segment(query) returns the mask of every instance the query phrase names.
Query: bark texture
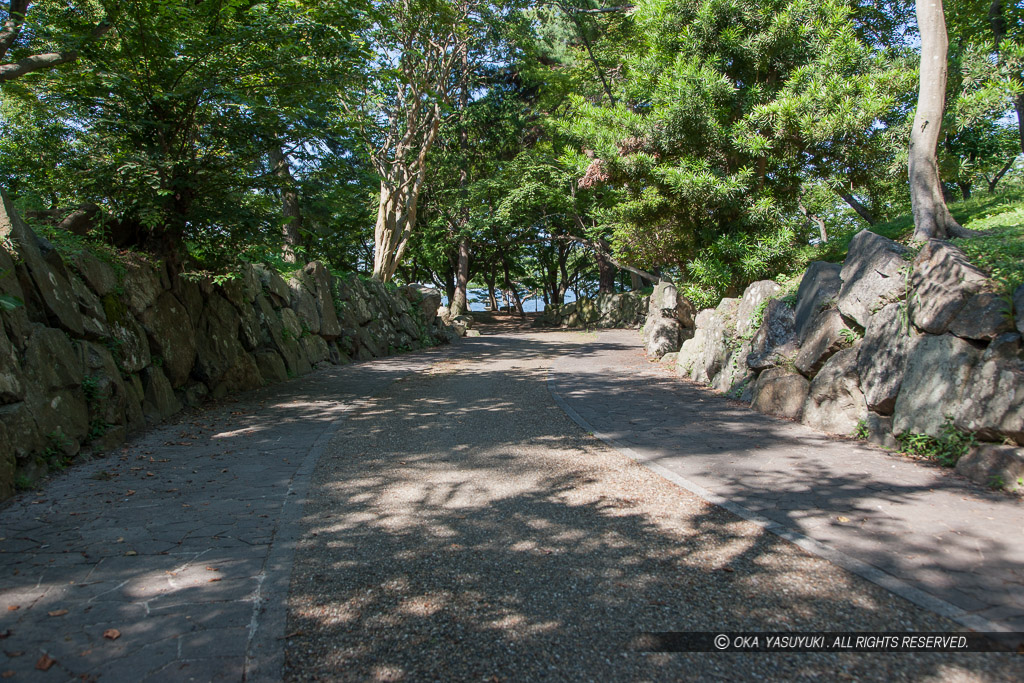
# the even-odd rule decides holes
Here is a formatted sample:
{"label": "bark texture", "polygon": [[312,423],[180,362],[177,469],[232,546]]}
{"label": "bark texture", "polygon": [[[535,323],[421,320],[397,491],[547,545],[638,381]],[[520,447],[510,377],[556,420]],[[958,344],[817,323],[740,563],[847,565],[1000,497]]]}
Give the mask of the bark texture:
{"label": "bark texture", "polygon": [[908,170],[915,230],[914,241],[924,241],[931,238],[940,239],[962,235],[966,232],[953,218],[945,203],[938,167],[936,152],[945,105],[945,95],[948,67],[948,38],[941,0],[916,0],[916,11],[921,37],[921,53],[918,104],[911,133]]}

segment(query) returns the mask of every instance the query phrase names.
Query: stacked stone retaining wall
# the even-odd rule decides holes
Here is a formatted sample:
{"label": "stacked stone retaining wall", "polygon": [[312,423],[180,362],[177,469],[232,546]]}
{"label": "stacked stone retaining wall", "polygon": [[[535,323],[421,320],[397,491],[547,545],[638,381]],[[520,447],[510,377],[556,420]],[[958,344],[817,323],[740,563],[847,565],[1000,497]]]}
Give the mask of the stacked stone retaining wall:
{"label": "stacked stone retaining wall", "polygon": [[336,277],[320,262],[309,263],[286,279],[267,266],[247,264],[229,278],[185,277],[171,273],[162,263],[137,254],[109,263],[86,251],[66,256],[33,233],[4,198],[0,215],[0,293],[24,303],[0,308],[0,499],[84,454],[110,450],[150,423],[161,421],[187,406],[302,375],[323,364],[367,359],[448,341],[453,332],[436,317],[441,295],[435,290],[413,286],[396,289],[356,277]]}

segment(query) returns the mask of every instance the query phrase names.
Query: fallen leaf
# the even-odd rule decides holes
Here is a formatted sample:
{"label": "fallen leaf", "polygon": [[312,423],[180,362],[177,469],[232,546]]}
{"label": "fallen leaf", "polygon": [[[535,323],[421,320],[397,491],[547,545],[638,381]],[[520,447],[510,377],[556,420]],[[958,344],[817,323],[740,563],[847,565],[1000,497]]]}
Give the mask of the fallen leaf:
{"label": "fallen leaf", "polygon": [[13,658],[19,657],[23,655],[24,655],[24,651],[4,651],[6,656]]}
{"label": "fallen leaf", "polygon": [[131,496],[135,494],[137,492],[134,490],[128,490],[125,494],[125,496]]}
{"label": "fallen leaf", "polygon": [[8,611],[15,611],[21,608],[20,607],[19,605],[9,605],[7,608]]}
{"label": "fallen leaf", "polygon": [[125,553],[125,556],[135,556],[138,554],[137,552],[133,550],[130,550]]}
{"label": "fallen leaf", "polygon": [[735,571],[731,566],[726,565],[721,568],[725,572],[731,573]]}
{"label": "fallen leaf", "polygon": [[845,516],[838,516],[837,519],[840,523],[846,523],[850,521],[850,518],[849,518]]}
{"label": "fallen leaf", "polygon": [[56,660],[48,655],[44,654],[36,661],[35,668],[39,670],[46,671],[50,669],[56,662]]}
{"label": "fallen leaf", "polygon": [[209,579],[208,582],[217,582],[222,580],[222,578],[220,577],[213,577]]}
{"label": "fallen leaf", "polygon": [[121,633],[118,629],[113,628],[103,631],[103,638],[111,640],[116,640],[121,637]]}
{"label": "fallen leaf", "polygon": [[204,568],[208,571],[220,571],[220,569],[215,567],[209,566],[208,566]]}
{"label": "fallen leaf", "polygon": [[65,609],[61,609],[48,612],[48,615],[52,617],[64,616],[64,615],[68,614],[69,610]]}

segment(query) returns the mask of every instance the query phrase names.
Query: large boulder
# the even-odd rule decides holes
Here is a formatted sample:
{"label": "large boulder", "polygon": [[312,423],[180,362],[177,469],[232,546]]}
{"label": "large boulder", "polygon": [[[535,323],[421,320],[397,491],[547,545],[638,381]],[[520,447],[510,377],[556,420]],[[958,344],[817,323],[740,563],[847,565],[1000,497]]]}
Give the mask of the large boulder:
{"label": "large boulder", "polygon": [[163,291],[169,288],[165,269],[163,265],[152,263],[137,256],[125,263],[125,270],[123,288],[123,298],[129,309],[135,316],[139,316],[147,309],[152,306]]}
{"label": "large boulder", "polygon": [[438,314],[442,301],[441,291],[433,287],[417,284],[400,287],[400,293],[405,296],[418,312],[420,319],[428,325],[432,324]]}
{"label": "large boulder", "polygon": [[277,308],[287,305],[291,297],[291,292],[287,284],[278,272],[262,264],[254,264],[253,268],[264,292],[270,298],[270,302]]}
{"label": "large boulder", "polygon": [[993,444],[982,444],[974,448],[956,463],[956,472],[974,481],[987,487],[1016,492],[1024,492],[1024,448]]}
{"label": "large boulder", "polygon": [[208,298],[196,329],[196,361],[192,371],[196,378],[213,388],[235,364],[244,351],[239,339],[240,318],[234,307],[220,295],[212,294]]}
{"label": "large boulder", "polygon": [[809,391],[810,383],[804,376],[788,368],[780,366],[766,370],[760,374],[753,388],[753,400],[751,406],[754,410],[767,414],[797,420],[801,419],[805,402]]}
{"label": "large boulder", "polygon": [[1014,326],[1012,312],[1007,302],[997,295],[990,292],[983,292],[970,297],[957,315],[948,326],[950,332],[962,338],[989,341],[1004,333],[1014,331]]}
{"label": "large boulder", "polygon": [[172,387],[176,388],[185,384],[189,377],[196,357],[196,332],[182,303],[170,292],[164,292],[140,317],[140,321],[147,334],[151,352],[162,359],[162,367]]}
{"label": "large boulder", "polygon": [[912,268],[911,281],[913,293],[909,301],[910,319],[918,329],[931,334],[942,334],[949,330],[950,325],[972,296],[982,291],[987,281],[986,275],[968,262],[965,254],[958,248],[949,243],[937,240],[929,240],[914,259]]}
{"label": "large boulder", "polygon": [[25,398],[25,389],[24,376],[16,349],[9,340],[1,320],[0,323],[0,405],[19,402]]}
{"label": "large boulder", "polygon": [[893,430],[895,434],[915,433],[938,436],[948,416],[955,416],[960,412],[962,395],[969,382],[973,368],[980,360],[983,353],[968,342],[949,334],[938,336],[924,335],[914,346],[909,356],[905,375],[894,408],[894,425]]}
{"label": "large boulder", "polygon": [[819,430],[836,434],[849,435],[853,433],[860,421],[866,418],[868,411],[860,385],[857,366],[858,348],[849,348],[837,352],[824,364],[811,383],[804,406],[802,420],[806,425]]}
{"label": "large boulder", "polygon": [[841,349],[849,345],[848,337],[850,332],[841,315],[837,309],[825,309],[817,315],[810,325],[806,336],[795,358],[795,367],[808,377],[813,377],[829,358]]}
{"label": "large boulder", "polygon": [[288,280],[288,285],[291,291],[290,306],[300,320],[302,329],[314,334],[318,334],[320,330],[320,317],[312,283],[310,279],[305,272],[299,271]]}
{"label": "large boulder", "polygon": [[[24,271],[28,276],[25,284],[38,294],[38,300],[51,324],[58,326],[76,336],[82,336],[84,330],[82,318],[59,256],[51,249],[47,260],[41,247],[42,242],[20,217],[5,194],[0,189],[0,241],[7,241],[12,244],[23,265]],[[19,298],[28,299],[33,292],[24,291]]]}
{"label": "large boulder", "polygon": [[841,313],[865,328],[873,315],[887,304],[905,296],[911,265],[904,259],[909,250],[894,241],[863,229],[852,239],[840,275],[843,283],[838,296],[838,307]]}
{"label": "large boulder", "polygon": [[649,315],[643,329],[643,336],[645,348],[648,358],[655,360],[661,359],[664,355],[678,351],[683,341],[683,327],[679,320],[673,318]]}
{"label": "large boulder", "polygon": [[736,336],[735,328],[736,316],[739,306],[739,300],[734,298],[727,298],[722,300],[710,316],[706,317],[706,337],[703,358],[699,361],[702,365],[702,372],[711,380],[723,367],[730,350],[730,343]]}
{"label": "large boulder", "polygon": [[763,311],[767,301],[782,291],[782,287],[776,282],[769,280],[753,282],[745,289],[738,306],[736,317],[736,335],[742,338],[750,338],[760,325],[762,320],[756,318],[756,314]]}
{"label": "large boulder", "polygon": [[[700,326],[699,321],[693,337],[683,342],[677,356],[675,372],[696,382],[708,383],[709,379],[703,368],[704,349],[707,341],[707,333],[706,328]],[[696,318],[701,321],[702,312]]]}
{"label": "large boulder", "polygon": [[314,296],[319,317],[319,327],[318,334],[327,340],[335,340],[341,333],[341,326],[337,316],[336,307],[333,295],[333,277],[324,265],[318,261],[313,261],[306,265],[304,269],[308,281],[312,286],[312,292]]}
{"label": "large boulder", "polygon": [[83,327],[83,336],[93,340],[101,340],[110,336],[110,331],[103,304],[100,299],[85,283],[79,276],[69,272],[68,279],[82,317]]}
{"label": "large boulder", "polygon": [[[309,372],[311,367],[299,342],[299,336],[294,331],[299,325],[294,313],[289,309],[275,310],[268,296],[259,295],[256,302],[262,326],[267,332],[272,344],[280,354],[285,363],[288,374],[299,375]],[[285,326],[284,315],[287,311],[288,315],[288,326]]]}
{"label": "large boulder", "polygon": [[109,350],[101,345],[89,342],[83,342],[78,345],[79,361],[84,370],[83,386],[90,419],[90,423],[104,429],[127,424],[126,412],[128,405],[129,395],[124,381]]}
{"label": "large boulder", "polygon": [[795,331],[795,313],[793,308],[781,300],[770,300],[764,308],[761,325],[752,339],[750,351],[747,357],[747,364],[751,369],[759,371],[775,366],[794,357],[798,349]]}
{"label": "large boulder", "polygon": [[711,381],[711,387],[735,397],[739,397],[747,386],[755,379],[755,375],[748,366],[747,362],[751,347],[751,342],[744,340],[735,339],[731,341],[726,351],[726,356],[721,368]]}
{"label": "large boulder", "polygon": [[146,419],[153,423],[161,421],[174,414],[180,410],[182,406],[175,395],[170,383],[161,369],[156,367],[148,367],[141,374],[144,390],[143,409]]}
{"label": "large boulder", "polygon": [[1020,344],[1018,336],[1014,333],[1001,336],[991,344],[982,356],[981,361],[970,370],[958,409],[954,413],[956,426],[962,430],[975,433],[982,439],[995,441],[1009,438],[1019,445],[1024,445],[1024,362],[1020,358]]}
{"label": "large boulder", "polygon": [[74,270],[78,272],[93,292],[100,297],[116,292],[119,285],[119,279],[114,268],[86,250],[82,250],[70,257],[69,263]]}
{"label": "large boulder", "polygon": [[905,304],[893,303],[886,306],[873,317],[867,326],[858,357],[858,370],[866,403],[869,409],[883,415],[891,415],[906,371],[907,362],[920,336],[908,323]]}
{"label": "large boulder", "polygon": [[817,261],[809,265],[802,278],[798,289],[795,311],[794,332],[798,342],[805,338],[811,323],[820,311],[834,306],[842,286],[842,281],[840,277],[841,265],[833,263]]}
{"label": "large boulder", "polygon": [[269,349],[263,349],[255,353],[255,360],[260,374],[264,382],[268,384],[284,381],[288,378],[287,369],[283,360],[277,352]]}
{"label": "large boulder", "polygon": [[661,281],[655,287],[648,304],[648,315],[652,315],[656,310],[660,312],[661,317],[673,318],[679,321],[683,327],[693,327],[695,311],[691,302],[681,294],[673,283],[666,281]]}

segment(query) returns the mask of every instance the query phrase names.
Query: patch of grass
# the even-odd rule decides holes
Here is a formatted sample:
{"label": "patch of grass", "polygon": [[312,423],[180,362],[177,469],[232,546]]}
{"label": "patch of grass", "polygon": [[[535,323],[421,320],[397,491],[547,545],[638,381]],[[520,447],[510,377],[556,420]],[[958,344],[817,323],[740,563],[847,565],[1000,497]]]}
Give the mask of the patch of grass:
{"label": "patch of grass", "polygon": [[964,226],[970,229],[985,232],[980,236],[953,240],[965,253],[972,263],[987,272],[1000,289],[1002,294],[1011,294],[1015,288],[1024,283],[1024,202],[1020,205],[991,215],[979,217],[967,222]]}
{"label": "patch of grass", "polygon": [[939,435],[935,437],[924,434],[914,433],[907,433],[897,436],[901,451],[909,454],[922,456],[935,460],[945,467],[952,467],[978,443],[974,435],[957,429],[953,423],[953,418],[949,415],[940,429]]}

